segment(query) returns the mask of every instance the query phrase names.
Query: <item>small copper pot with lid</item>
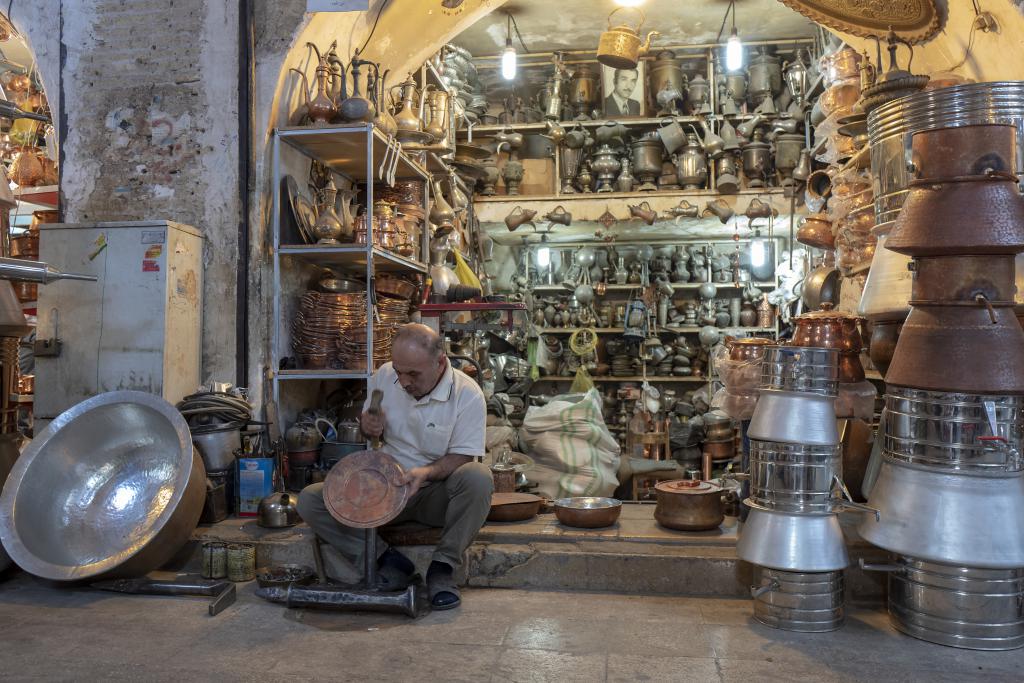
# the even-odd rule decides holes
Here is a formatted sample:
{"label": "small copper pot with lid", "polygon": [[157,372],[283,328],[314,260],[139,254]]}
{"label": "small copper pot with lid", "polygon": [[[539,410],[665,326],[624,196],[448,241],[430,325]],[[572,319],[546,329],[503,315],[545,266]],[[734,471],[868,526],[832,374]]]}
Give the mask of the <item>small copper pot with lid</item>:
{"label": "small copper pot with lid", "polygon": [[694,480],[671,480],[658,483],[655,487],[657,500],[655,514],[655,518],[660,525],[672,529],[687,531],[702,531],[718,528],[724,519],[721,502],[723,488],[706,481]]}

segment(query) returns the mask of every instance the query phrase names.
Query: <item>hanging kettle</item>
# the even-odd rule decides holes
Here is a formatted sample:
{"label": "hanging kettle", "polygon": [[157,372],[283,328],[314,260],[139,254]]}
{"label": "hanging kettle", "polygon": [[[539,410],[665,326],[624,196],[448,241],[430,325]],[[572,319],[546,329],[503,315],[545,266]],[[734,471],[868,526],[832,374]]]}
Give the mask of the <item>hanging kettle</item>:
{"label": "hanging kettle", "polygon": [[608,17],[608,29],[601,34],[597,51],[597,60],[603,65],[616,69],[635,69],[640,57],[649,51],[652,38],[660,34],[656,31],[649,32],[644,43],[641,43],[640,30],[645,19],[643,12],[638,8],[634,8],[640,15],[640,19],[635,29],[626,24],[615,26],[611,25],[612,16],[621,10],[630,8],[620,7],[612,11]]}

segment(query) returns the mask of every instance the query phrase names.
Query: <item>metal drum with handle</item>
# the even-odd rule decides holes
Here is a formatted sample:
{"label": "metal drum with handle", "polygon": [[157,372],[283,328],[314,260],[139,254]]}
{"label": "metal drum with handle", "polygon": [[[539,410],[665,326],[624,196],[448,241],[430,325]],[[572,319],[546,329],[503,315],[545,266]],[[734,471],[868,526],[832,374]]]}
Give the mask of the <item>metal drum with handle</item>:
{"label": "metal drum with handle", "polygon": [[785,571],[763,567],[754,567],[754,584],[751,588],[751,595],[754,600],[754,618],[765,625],[784,630],[807,632],[828,632],[840,628],[844,622],[844,575],[842,570],[823,572],[807,572]]}

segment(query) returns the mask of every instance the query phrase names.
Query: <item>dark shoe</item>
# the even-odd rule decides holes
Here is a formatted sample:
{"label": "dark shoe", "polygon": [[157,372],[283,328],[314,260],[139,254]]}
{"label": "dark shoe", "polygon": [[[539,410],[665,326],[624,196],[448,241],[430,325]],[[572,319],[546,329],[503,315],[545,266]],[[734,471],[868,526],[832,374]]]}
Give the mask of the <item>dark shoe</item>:
{"label": "dark shoe", "polygon": [[400,591],[404,590],[418,579],[415,570],[415,564],[401,553],[393,548],[388,548],[378,560],[378,588],[385,591]]}
{"label": "dark shoe", "polygon": [[444,610],[456,608],[461,604],[460,592],[455,583],[453,568],[444,563],[435,561],[430,564],[427,575],[427,586],[432,608],[436,610]]}

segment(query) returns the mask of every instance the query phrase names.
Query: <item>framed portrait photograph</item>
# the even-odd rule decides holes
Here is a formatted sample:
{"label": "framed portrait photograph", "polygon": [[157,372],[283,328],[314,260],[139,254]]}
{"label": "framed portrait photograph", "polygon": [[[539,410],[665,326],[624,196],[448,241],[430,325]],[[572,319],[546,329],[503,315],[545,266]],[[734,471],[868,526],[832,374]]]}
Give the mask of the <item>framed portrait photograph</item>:
{"label": "framed portrait photograph", "polygon": [[617,69],[605,66],[601,66],[602,80],[602,110],[605,118],[612,119],[634,118],[647,116],[646,93],[645,63],[641,60],[634,69]]}

